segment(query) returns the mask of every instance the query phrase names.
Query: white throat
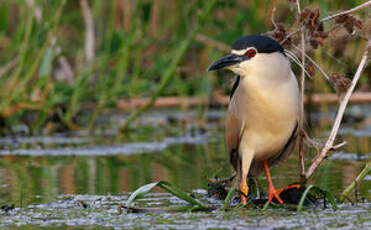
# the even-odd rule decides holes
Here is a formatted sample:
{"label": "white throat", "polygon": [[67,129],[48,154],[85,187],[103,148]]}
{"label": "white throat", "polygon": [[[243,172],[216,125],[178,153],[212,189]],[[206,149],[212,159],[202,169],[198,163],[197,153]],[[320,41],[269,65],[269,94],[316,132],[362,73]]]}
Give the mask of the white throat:
{"label": "white throat", "polygon": [[249,60],[244,61],[237,65],[230,67],[230,71],[231,70],[243,78],[248,78],[255,81],[264,82],[268,85],[272,84],[275,85],[290,79],[291,77],[291,68],[289,60],[283,54],[279,52],[274,53],[259,53],[255,56]]}

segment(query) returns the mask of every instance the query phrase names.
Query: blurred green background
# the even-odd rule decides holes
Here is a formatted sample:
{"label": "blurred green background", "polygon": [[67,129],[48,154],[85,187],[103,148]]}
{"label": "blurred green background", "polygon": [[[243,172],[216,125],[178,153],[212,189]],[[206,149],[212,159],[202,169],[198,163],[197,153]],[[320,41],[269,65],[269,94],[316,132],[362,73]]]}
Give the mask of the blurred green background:
{"label": "blurred green background", "polygon": [[[226,53],[235,39],[247,34],[263,33],[273,29],[271,18],[272,9],[276,6],[275,21],[287,24],[287,29],[292,32],[296,17],[296,6],[288,1],[256,0],[216,1],[176,0],[172,1],[158,0],[112,0],[108,1],[92,0],[1,0],[0,6],[0,128],[3,132],[13,125],[20,123],[28,125],[35,131],[39,131],[49,123],[60,123],[69,128],[76,128],[76,119],[81,112],[85,110],[84,104],[93,103],[93,109],[85,123],[78,123],[79,126],[92,126],[103,109],[115,107],[118,100],[130,98],[151,97],[161,85],[166,85],[160,96],[191,96],[210,97],[216,92],[227,94],[230,87],[230,78],[218,76],[226,73],[205,73],[208,65]],[[328,73],[337,72],[342,73],[355,72],[365,43],[358,38],[338,31],[344,35],[330,37],[324,46],[311,53],[312,57],[321,64]],[[348,9],[362,3],[361,0],[344,1],[340,0],[320,0],[316,1],[301,1],[302,6],[320,7],[321,17],[325,17],[341,9]],[[315,76],[308,84],[308,92],[333,92],[332,88],[317,72]],[[358,86],[359,90],[370,90],[370,77],[362,77]],[[371,10],[367,9],[356,13],[362,18],[367,18]],[[364,72],[364,76],[370,76],[370,66]],[[333,27],[333,22],[327,22],[325,28]]]}
{"label": "blurred green background", "polygon": [[[224,134],[224,108],[209,108],[209,104],[194,108],[180,108],[153,110],[140,118],[141,126],[137,126],[135,130],[118,136],[117,128],[128,115],[116,110],[121,100],[158,96],[193,97],[201,99],[227,95],[230,91],[233,74],[226,71],[207,73],[206,69],[214,61],[228,53],[230,45],[239,37],[249,34],[264,33],[273,29],[271,18],[272,9],[276,7],[274,18],[277,23],[283,23],[289,32],[296,29],[296,5],[284,0],[222,0],[107,0],[0,0],[0,137],[0,163],[0,204],[14,204],[18,207],[58,200],[57,196],[61,194],[119,195],[133,190],[146,183],[162,180],[169,181],[185,191],[208,188],[206,178],[230,176],[232,169],[225,151]],[[370,159],[371,137],[370,103],[349,105],[336,143],[346,140],[348,144],[325,161],[311,179],[312,183],[338,194],[354,180]],[[356,72],[365,44],[361,36],[371,28],[370,9],[364,9],[355,14],[364,21],[363,29],[357,30],[353,37],[332,21],[325,23],[325,29],[334,31],[322,46],[307,53],[320,64],[328,74],[335,72],[343,74]],[[322,103],[318,106],[306,105],[307,121],[313,125],[307,131],[320,142],[326,140],[336,112],[337,104]],[[277,188],[299,180],[297,153],[293,153],[288,161],[271,170]],[[339,10],[355,7],[365,1],[318,0],[314,1],[300,1],[303,7],[319,7],[322,18],[332,14]],[[335,93],[327,81],[317,71],[313,78],[306,81],[306,93]],[[367,66],[355,90],[371,92],[371,68]],[[371,198],[369,191],[371,181],[369,177],[357,186],[360,198],[366,198],[366,206]],[[315,149],[307,147],[306,151],[306,169],[317,154]],[[265,178],[260,176],[259,181],[263,190],[267,187]],[[294,70],[299,76],[300,68],[293,63]],[[126,152],[135,145],[139,150]],[[84,128],[90,128],[92,132],[86,132]],[[336,221],[342,217],[335,216]]]}

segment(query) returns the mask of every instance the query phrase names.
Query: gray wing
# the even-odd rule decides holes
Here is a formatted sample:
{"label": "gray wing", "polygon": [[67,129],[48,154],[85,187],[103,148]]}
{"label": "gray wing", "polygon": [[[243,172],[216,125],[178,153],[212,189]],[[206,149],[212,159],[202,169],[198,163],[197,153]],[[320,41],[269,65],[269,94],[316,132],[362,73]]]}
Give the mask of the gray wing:
{"label": "gray wing", "polygon": [[241,122],[234,116],[233,112],[229,109],[228,109],[225,126],[226,137],[227,151],[229,154],[230,158],[230,162],[233,166],[238,175],[239,175],[241,161],[238,152],[239,142],[240,138]]}
{"label": "gray wing", "polygon": [[238,153],[239,142],[240,138],[241,128],[241,123],[239,119],[238,120],[231,108],[231,104],[233,99],[233,96],[235,92],[239,85],[240,80],[240,76],[237,75],[231,91],[230,98],[230,104],[228,108],[225,124],[226,136],[227,151],[229,154],[230,158],[230,162],[239,176],[240,172],[241,166],[241,160]]}

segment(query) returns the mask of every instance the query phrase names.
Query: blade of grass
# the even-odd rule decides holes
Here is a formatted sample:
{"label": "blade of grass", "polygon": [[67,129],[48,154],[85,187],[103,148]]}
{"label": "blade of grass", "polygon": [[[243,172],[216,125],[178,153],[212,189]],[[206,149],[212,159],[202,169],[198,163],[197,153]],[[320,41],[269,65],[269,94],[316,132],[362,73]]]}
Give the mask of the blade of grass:
{"label": "blade of grass", "polygon": [[267,201],[264,206],[262,210],[267,210],[269,206],[269,205],[272,203]]}
{"label": "blade of grass", "polygon": [[88,81],[92,75],[93,68],[86,67],[82,70],[81,70],[76,80],[75,84],[73,88],[73,93],[71,97],[70,98],[70,102],[67,109],[62,118],[65,123],[65,124],[70,125],[72,120],[79,110],[80,104],[79,102],[82,95],[86,93],[88,89]]}
{"label": "blade of grass", "polygon": [[11,100],[10,94],[11,96],[14,91],[14,88],[17,84],[22,72],[24,68],[25,63],[28,52],[29,42],[33,25],[33,18],[31,14],[30,14],[26,24],[25,33],[22,44],[20,45],[19,52],[19,61],[17,66],[9,78],[7,83],[5,85],[8,87],[3,87],[4,91],[2,94],[3,97],[1,102],[0,111],[4,111],[4,110],[9,104]]}
{"label": "blade of grass", "polygon": [[314,186],[314,188],[317,193],[324,194],[326,199],[330,202],[334,210],[337,210],[338,209],[336,201],[334,195],[330,192],[324,189],[320,188],[316,186]]}
{"label": "blade of grass", "polygon": [[312,185],[309,185],[304,192],[297,207],[297,211],[299,212],[302,210],[304,203],[305,200],[311,190],[314,190],[314,192],[325,195],[325,197],[331,204],[334,210],[338,209],[335,199],[332,193],[328,191]]}
{"label": "blade of grass", "polygon": [[235,189],[236,188],[231,188],[228,193],[224,201],[224,204],[222,209],[220,210],[225,211],[226,211],[228,205],[232,198],[234,193],[239,190]]}
{"label": "blade of grass", "polygon": [[170,183],[165,181],[158,181],[160,182],[156,182],[148,184],[147,184],[139,188],[131,194],[126,204],[129,208],[134,201],[143,197],[147,194],[154,188],[158,186],[167,192],[193,205],[193,206],[190,207],[190,210],[196,208],[196,210],[205,210],[209,209],[209,208],[194,198],[175,187]]}
{"label": "blade of grass", "polygon": [[323,191],[325,195],[327,199],[328,199],[332,206],[334,210],[337,210],[338,208],[334,195],[330,192],[326,190],[321,189],[322,193]]}
{"label": "blade of grass", "polygon": [[150,192],[153,188],[157,186],[160,182],[156,182],[148,184],[142,186],[132,193],[126,203],[126,205],[130,207],[133,202],[137,199],[139,199],[143,197]]}
{"label": "blade of grass", "polygon": [[203,14],[199,16],[200,21],[195,27],[191,33],[188,38],[181,42],[180,46],[173,60],[165,71],[160,84],[157,90],[146,105],[140,109],[137,110],[129,116],[129,117],[125,122],[120,128],[121,132],[126,131],[130,124],[138,118],[143,112],[152,107],[156,100],[163,92],[174,76],[176,69],[180,63],[194,39],[195,35],[199,32],[207,18],[211,13],[216,1],[211,1],[207,6]]}
{"label": "blade of grass", "polygon": [[[3,109],[12,102],[14,98],[18,98],[24,91],[24,89],[30,81],[38,69],[46,51],[50,44],[51,39],[55,36],[65,4],[66,4],[66,0],[62,0],[55,14],[54,19],[53,26],[49,32],[48,31],[47,37],[44,43],[41,48],[37,53],[36,57],[34,57],[34,60],[31,66],[27,70],[23,78],[22,78],[19,83],[18,78],[24,70],[23,65],[23,60],[26,56],[26,51],[24,55],[21,55],[21,61],[14,74],[13,73],[14,78],[13,80],[16,84],[13,89],[9,89],[9,93],[6,98],[1,105],[1,109]],[[25,43],[28,45],[31,34],[32,24],[30,24],[27,30],[26,34]]]}
{"label": "blade of grass", "polygon": [[50,74],[52,70],[52,65],[54,58],[54,52],[52,47],[49,47],[45,52],[41,62],[39,70],[39,74],[41,78],[44,77],[48,77]]}
{"label": "blade of grass", "polygon": [[371,170],[371,165],[368,163],[365,167],[353,182],[342,192],[338,201],[342,203],[344,200],[355,187],[357,183],[363,179]]}
{"label": "blade of grass", "polygon": [[201,208],[206,208],[206,206],[200,202],[189,195],[183,192],[172,185],[168,182],[164,181],[161,181],[158,185],[164,190],[178,197],[179,198],[184,200],[188,202],[193,205],[198,206]]}
{"label": "blade of grass", "polygon": [[300,212],[302,210],[304,203],[305,199],[309,193],[310,190],[314,187],[313,185],[309,185],[305,190],[304,193],[303,193],[299,203],[297,207],[297,211]]}

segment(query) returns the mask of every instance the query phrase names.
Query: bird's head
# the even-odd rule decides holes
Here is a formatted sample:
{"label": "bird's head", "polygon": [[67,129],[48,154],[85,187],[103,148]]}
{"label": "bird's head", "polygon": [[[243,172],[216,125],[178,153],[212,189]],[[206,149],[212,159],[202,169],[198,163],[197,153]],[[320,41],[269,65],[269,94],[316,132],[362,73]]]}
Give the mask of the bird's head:
{"label": "bird's head", "polygon": [[225,68],[230,70],[239,75],[243,76],[248,75],[249,72],[253,72],[259,69],[269,69],[271,64],[278,66],[280,65],[280,62],[286,60],[283,47],[279,43],[272,39],[268,37],[259,35],[249,35],[243,37],[239,39],[233,44],[231,54],[228,55],[214,62],[208,69],[208,71],[211,71]]}

